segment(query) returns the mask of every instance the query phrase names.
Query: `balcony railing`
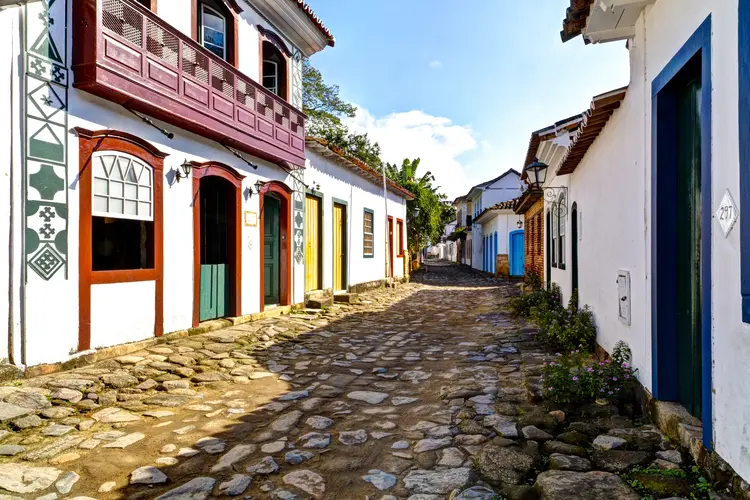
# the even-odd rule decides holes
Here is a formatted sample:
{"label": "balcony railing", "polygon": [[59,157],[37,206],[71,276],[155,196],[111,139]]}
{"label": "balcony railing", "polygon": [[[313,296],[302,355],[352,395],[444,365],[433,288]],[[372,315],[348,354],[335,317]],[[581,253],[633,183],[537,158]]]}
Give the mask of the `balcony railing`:
{"label": "balcony railing", "polygon": [[171,26],[133,0],[75,0],[74,5],[73,67],[76,87],[181,128],[275,163],[287,162],[299,166],[304,166],[304,114],[204,48],[198,43]]}

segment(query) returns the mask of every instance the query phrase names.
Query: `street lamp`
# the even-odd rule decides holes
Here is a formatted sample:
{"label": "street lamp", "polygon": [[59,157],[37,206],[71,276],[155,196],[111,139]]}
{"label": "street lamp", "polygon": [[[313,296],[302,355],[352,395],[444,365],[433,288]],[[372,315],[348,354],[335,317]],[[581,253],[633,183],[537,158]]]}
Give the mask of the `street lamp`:
{"label": "street lamp", "polygon": [[531,186],[538,188],[542,186],[545,182],[547,173],[548,165],[544,163],[539,161],[538,158],[534,158],[534,161],[525,168],[526,172],[529,178],[529,182]]}
{"label": "street lamp", "polygon": [[516,224],[518,229],[522,229],[523,225],[523,221],[519,219]]}

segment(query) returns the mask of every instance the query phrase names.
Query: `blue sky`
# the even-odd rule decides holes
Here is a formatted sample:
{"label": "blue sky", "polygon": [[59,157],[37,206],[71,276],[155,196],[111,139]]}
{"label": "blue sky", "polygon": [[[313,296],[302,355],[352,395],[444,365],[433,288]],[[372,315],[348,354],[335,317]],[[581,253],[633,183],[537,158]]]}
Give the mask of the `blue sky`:
{"label": "blue sky", "polygon": [[342,97],[360,107],[358,116],[347,123],[353,130],[370,133],[381,145],[385,161],[400,162],[405,157],[422,157],[422,168],[431,170],[450,198],[462,195],[473,185],[492,178],[510,168],[521,170],[531,132],[585,110],[593,96],[628,84],[628,55],[624,42],[585,46],[580,37],[563,45],[559,35],[568,0],[526,0],[518,3],[510,0],[309,0],[310,5],[335,35],[337,44],[312,57],[311,62],[321,70],[326,81],[340,85]]}

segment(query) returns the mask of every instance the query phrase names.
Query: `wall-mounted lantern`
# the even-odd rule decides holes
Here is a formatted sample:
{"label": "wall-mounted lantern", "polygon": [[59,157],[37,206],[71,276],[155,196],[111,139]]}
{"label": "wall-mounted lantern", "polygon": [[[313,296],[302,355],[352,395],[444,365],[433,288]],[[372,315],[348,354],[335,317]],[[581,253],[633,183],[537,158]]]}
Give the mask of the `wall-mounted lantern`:
{"label": "wall-mounted lantern", "polygon": [[175,179],[179,182],[183,178],[188,178],[191,171],[194,167],[192,163],[185,159],[185,161],[180,165],[180,169],[175,170]]}

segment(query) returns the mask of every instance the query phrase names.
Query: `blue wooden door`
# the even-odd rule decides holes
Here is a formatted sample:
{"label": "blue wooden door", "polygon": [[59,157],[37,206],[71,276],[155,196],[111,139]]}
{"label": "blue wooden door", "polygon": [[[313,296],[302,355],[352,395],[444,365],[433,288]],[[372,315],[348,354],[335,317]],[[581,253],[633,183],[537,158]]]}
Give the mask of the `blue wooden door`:
{"label": "blue wooden door", "polygon": [[511,276],[524,276],[524,230],[512,232],[510,236],[510,272]]}

